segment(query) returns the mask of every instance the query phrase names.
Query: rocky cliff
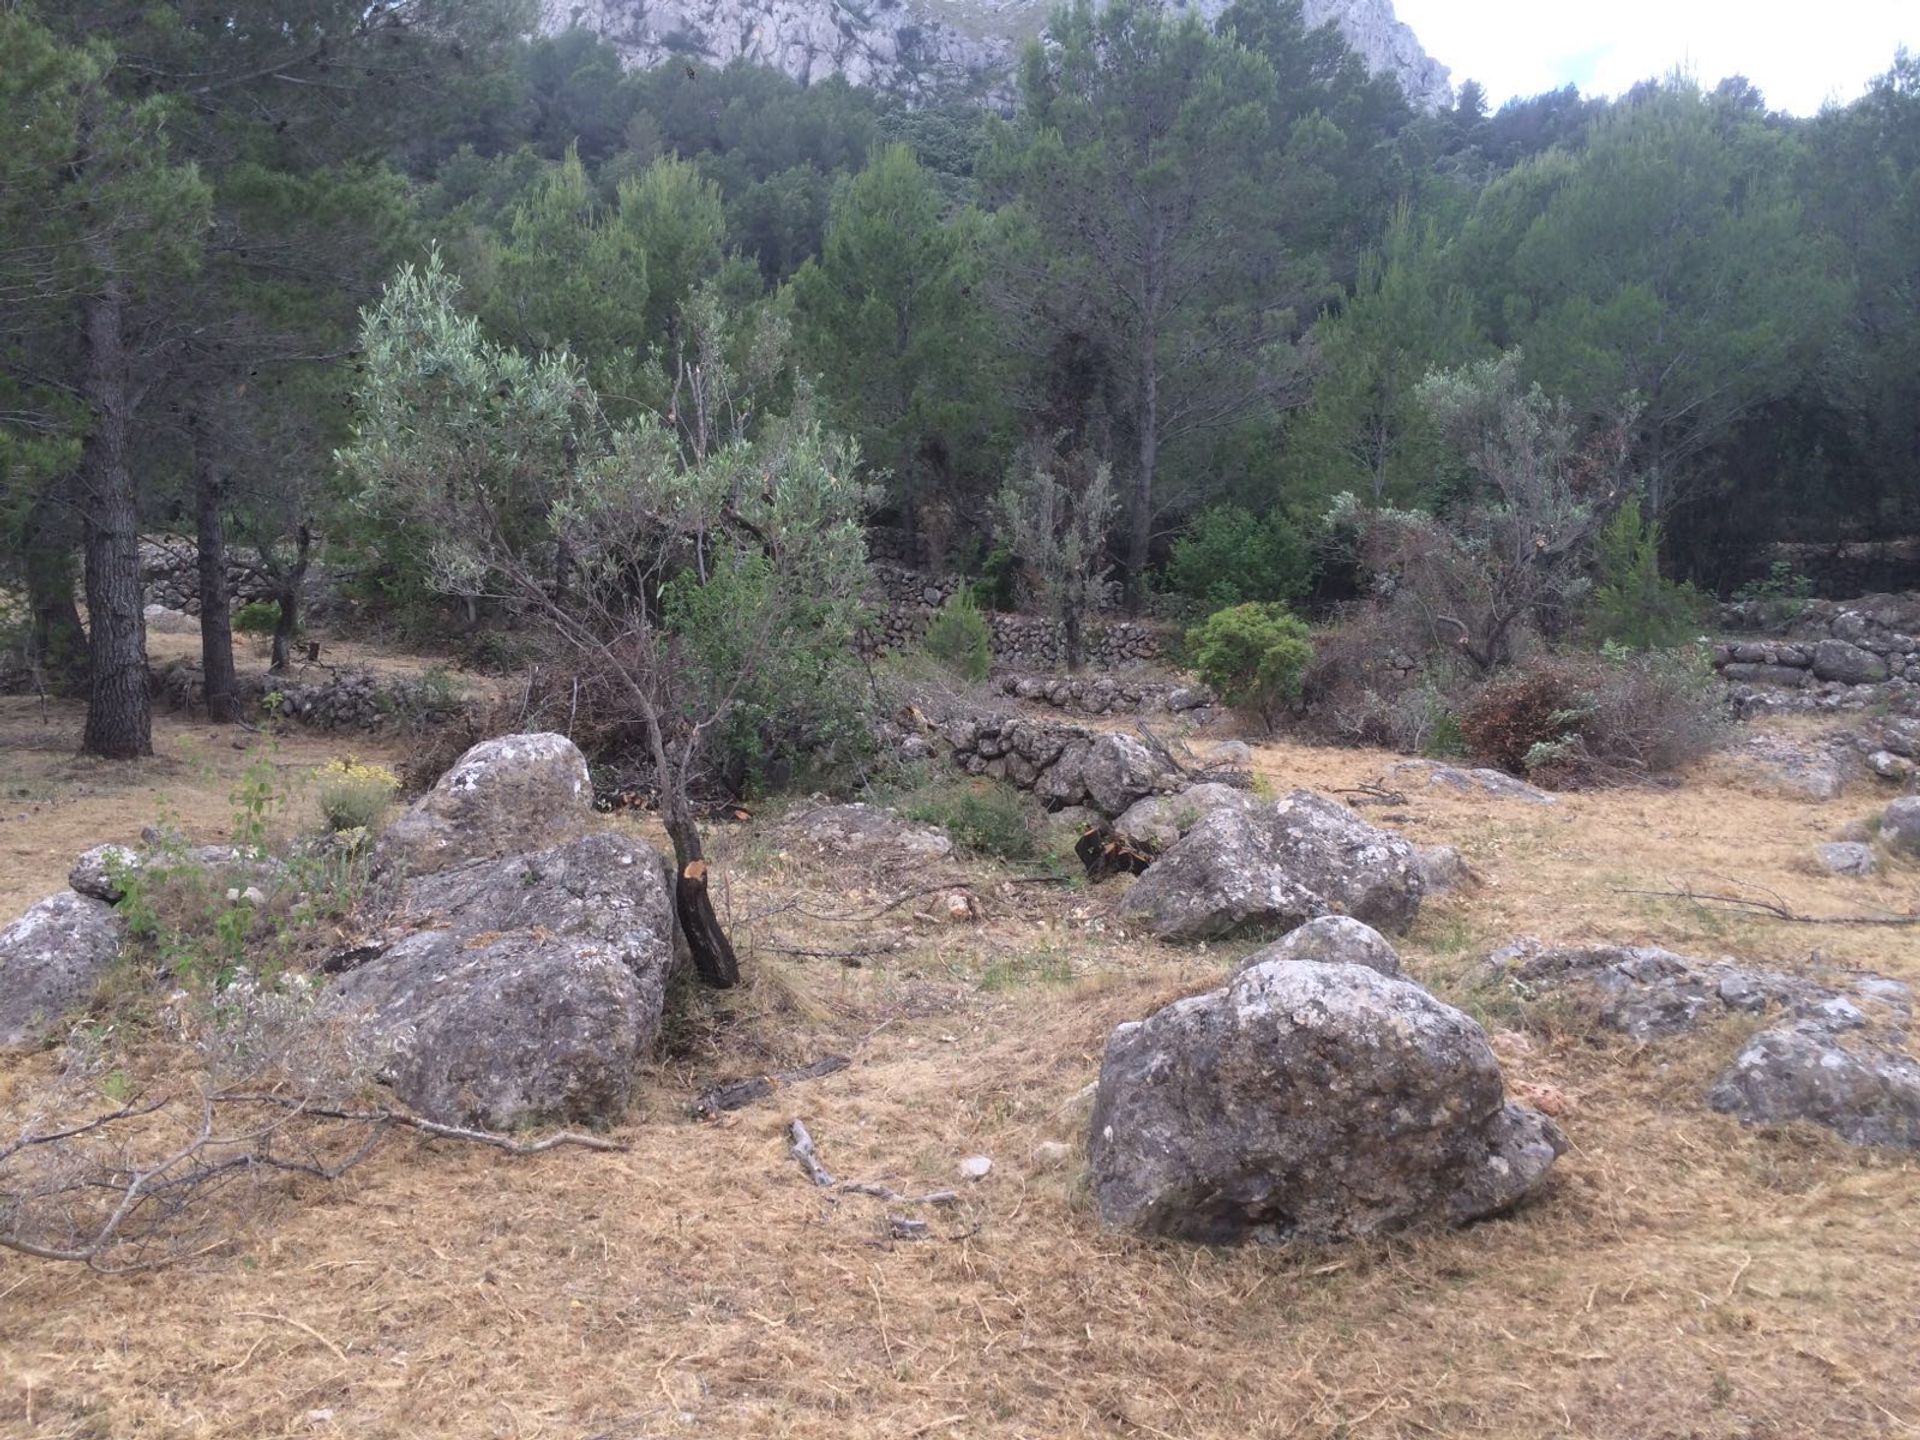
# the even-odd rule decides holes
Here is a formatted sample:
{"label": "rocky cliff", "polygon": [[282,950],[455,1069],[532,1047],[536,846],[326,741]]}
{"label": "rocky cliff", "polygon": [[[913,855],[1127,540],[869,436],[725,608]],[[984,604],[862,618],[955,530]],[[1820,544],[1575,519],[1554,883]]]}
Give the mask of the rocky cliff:
{"label": "rocky cliff", "polygon": [[[552,32],[581,27],[602,35],[633,66],[652,66],[675,56],[703,66],[724,66],[739,59],[777,69],[806,84],[839,74],[850,82],[921,99],[952,91],[1003,94],[1018,46],[1041,30],[1054,0],[543,0],[543,29]],[[1426,54],[1411,29],[1396,19],[1391,0],[1305,0],[1306,17],[1312,25],[1333,21],[1374,72],[1392,74],[1415,104],[1429,110],[1452,103],[1448,69]],[[1226,7],[1227,0],[1191,0],[1198,12],[1210,20]]]}

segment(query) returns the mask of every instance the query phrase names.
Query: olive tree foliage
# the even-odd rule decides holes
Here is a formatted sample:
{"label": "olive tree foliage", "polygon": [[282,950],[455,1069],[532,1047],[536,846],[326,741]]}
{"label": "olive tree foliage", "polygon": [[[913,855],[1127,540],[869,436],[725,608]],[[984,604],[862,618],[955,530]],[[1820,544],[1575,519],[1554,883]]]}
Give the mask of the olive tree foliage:
{"label": "olive tree foliage", "polygon": [[1443,441],[1463,468],[1460,497],[1437,514],[1391,510],[1363,511],[1349,494],[1336,502],[1331,529],[1357,537],[1360,562],[1373,576],[1376,596],[1421,642],[1459,654],[1476,673],[1486,674],[1510,663],[1527,635],[1563,633],[1588,591],[1587,567],[1596,538],[1635,491],[1630,442],[1633,406],[1609,422],[1582,429],[1567,404],[1521,382],[1521,355],[1512,352],[1456,370],[1435,371],[1417,390]]}
{"label": "olive tree foliage", "polygon": [[[645,414],[610,425],[578,359],[562,348],[533,358],[495,342],[458,306],[459,282],[434,256],[423,268],[405,267],[362,321],[364,364],[353,443],[339,455],[356,503],[420,537],[417,559],[438,592],[503,607],[546,631],[625,697],[651,758],[663,813],[681,870],[680,915],[701,960],[700,927],[718,928],[705,901],[703,852],[690,798],[731,735],[785,710],[778,687],[792,683],[804,707],[858,694],[846,678],[866,568],[860,519],[868,499],[852,446],[822,431],[800,395],[790,414],[747,425],[754,408],[721,344],[695,345],[679,379],[682,425],[673,429]],[[690,302],[687,323],[696,332],[717,314]],[[730,950],[716,974],[702,970],[711,983],[732,983]],[[689,916],[688,877],[697,880],[702,914]],[[697,394],[700,426],[684,426]]]}
{"label": "olive tree foliage", "polygon": [[1098,607],[1110,569],[1105,537],[1118,509],[1109,466],[1080,452],[1058,453],[1053,445],[1033,443],[1023,449],[994,500],[996,540],[1019,561],[1032,598],[1061,625],[1067,669],[1078,670],[1084,659],[1084,622],[1087,614]]}

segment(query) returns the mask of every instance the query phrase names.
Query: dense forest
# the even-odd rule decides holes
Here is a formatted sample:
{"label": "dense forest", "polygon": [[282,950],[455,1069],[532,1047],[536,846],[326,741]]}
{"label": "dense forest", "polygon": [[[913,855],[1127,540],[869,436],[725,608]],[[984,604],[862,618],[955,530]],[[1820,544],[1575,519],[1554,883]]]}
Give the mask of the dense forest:
{"label": "dense forest", "polygon": [[[673,64],[631,74],[591,35],[527,38],[529,16],[510,0],[266,0],[69,0],[0,6],[0,579],[26,596],[25,645],[51,680],[89,695],[88,750],[131,755],[147,745],[138,537],[155,530],[194,535],[201,545],[209,712],[233,703],[222,556],[237,546],[278,586],[282,653],[297,626],[301,575],[321,550],[398,626],[430,632],[646,570],[630,550],[670,512],[683,539],[647,603],[720,633],[726,601],[673,576],[709,577],[710,533],[754,537],[742,582],[833,608],[849,584],[847,526],[884,525],[927,567],[977,576],[990,599],[1021,562],[1105,545],[1133,607],[1328,598],[1342,583],[1328,515],[1449,511],[1485,476],[1458,421],[1474,399],[1435,394],[1444,371],[1558,445],[1556,464],[1632,506],[1666,578],[1724,594],[1756,573],[1770,541],[1898,536],[1920,530],[1920,59],[1901,53],[1860,99],[1806,119],[1775,112],[1746,81],[1653,78],[1613,102],[1562,90],[1492,110],[1471,82],[1450,111],[1421,115],[1290,0],[1241,0],[1212,27],[1141,4],[1073,5],[1024,57],[1010,114],[962,100],[913,108],[835,81],[804,88],[766,71]],[[456,499],[485,495],[486,534],[461,534]],[[629,514],[639,472],[664,477],[643,516]],[[843,646],[847,616],[805,622]],[[813,485],[765,480],[803,463]]]}

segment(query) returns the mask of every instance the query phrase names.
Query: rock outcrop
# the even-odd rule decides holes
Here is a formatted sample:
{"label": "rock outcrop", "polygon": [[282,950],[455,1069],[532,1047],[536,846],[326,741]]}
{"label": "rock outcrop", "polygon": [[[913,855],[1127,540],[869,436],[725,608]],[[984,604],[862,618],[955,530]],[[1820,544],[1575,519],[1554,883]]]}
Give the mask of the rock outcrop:
{"label": "rock outcrop", "polygon": [[551,732],[502,736],[471,747],[434,785],[383,832],[374,850],[372,869],[377,878],[431,874],[457,864],[539,849],[577,833],[591,817],[591,779],[585,757],[568,738]]}
{"label": "rock outcrop", "polygon": [[39,1040],[53,1033],[73,1011],[86,1003],[100,979],[119,957],[126,922],[104,900],[69,890],[44,899],[0,931],[0,1049]]}
{"label": "rock outcrop", "polygon": [[1256,951],[1240,963],[1237,973],[1274,961],[1360,965],[1396,979],[1402,975],[1401,961],[1392,946],[1373,928],[1348,916],[1326,916],[1306,923],[1280,940]]}
{"label": "rock outcrop", "polygon": [[1479,1025],[1411,983],[1360,965],[1273,960],[1245,970],[1223,989],[1177,1001],[1144,1021],[1118,1027],[1108,1041],[1095,1099],[1089,1145],[1093,1197],[1105,1225],[1203,1243],[1330,1243],[1428,1224],[1461,1224],[1510,1209],[1538,1185],[1566,1143],[1551,1119],[1507,1101],[1498,1064]]}
{"label": "rock outcrop", "polygon": [[951,857],[954,843],[944,832],[930,826],[911,823],[880,807],[860,802],[819,807],[794,817],[781,828],[796,840],[821,853],[858,862],[864,866],[888,862],[918,864]]}
{"label": "rock outcrop", "polygon": [[[670,58],[717,68],[738,60],[773,68],[805,84],[835,76],[920,101],[957,91],[979,93],[1005,103],[1019,46],[1042,31],[1050,9],[1045,0],[1009,0],[974,8],[931,5],[927,0],[881,0],[859,7],[823,0],[543,0],[541,25],[548,34],[581,27],[605,38],[631,67],[650,67]],[[1413,31],[1397,19],[1390,0],[1305,0],[1308,25],[1334,24],[1372,73],[1392,75],[1415,106],[1431,112],[1453,101],[1448,69],[1427,55]],[[1227,0],[1197,0],[1196,11],[1211,22],[1227,8]]]}
{"label": "rock outcrop", "polygon": [[1298,789],[1284,799],[1244,809],[1216,809],[1156,861],[1132,886],[1120,903],[1120,918],[1162,939],[1184,942],[1214,939],[1245,930],[1287,931],[1324,915],[1345,914],[1392,933],[1407,930],[1417,914],[1424,888],[1415,847],[1403,839],[1368,824],[1353,812],[1312,792]]}

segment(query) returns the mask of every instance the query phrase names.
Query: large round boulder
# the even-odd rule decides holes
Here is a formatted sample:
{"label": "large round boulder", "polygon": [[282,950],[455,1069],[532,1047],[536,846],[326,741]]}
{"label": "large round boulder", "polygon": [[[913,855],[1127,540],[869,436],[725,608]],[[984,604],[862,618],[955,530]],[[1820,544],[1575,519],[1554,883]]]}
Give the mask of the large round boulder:
{"label": "large round boulder", "polygon": [[0,931],[0,1048],[42,1040],[89,1000],[100,979],[119,958],[125,923],[110,905],[99,899],[68,890],[42,900]]}
{"label": "large round boulder", "polygon": [[591,816],[592,790],[587,761],[572,741],[553,732],[502,736],[471,747],[434,785],[383,832],[373,854],[375,876],[423,875],[478,859],[493,858],[552,845],[577,833]]}
{"label": "large round boulder", "polygon": [[1113,822],[1112,833],[1139,851],[1155,855],[1171,848],[1206,816],[1219,809],[1250,809],[1260,803],[1252,792],[1217,782],[1204,782],[1174,795],[1144,797],[1133,804]]}
{"label": "large round boulder", "polygon": [[1879,834],[1882,840],[1893,853],[1911,858],[1920,857],[1920,796],[1906,796],[1891,802],[1883,812]]}
{"label": "large round boulder", "polygon": [[1248,929],[1284,932],[1326,914],[1347,914],[1389,933],[1405,932],[1417,915],[1424,886],[1417,853],[1408,841],[1366,823],[1347,808],[1308,791],[1296,790],[1284,799],[1240,809],[1219,809],[1206,816],[1138,879],[1120,902],[1120,918],[1168,941],[1202,941]]}
{"label": "large round boulder", "polygon": [[1143,1022],[1118,1027],[1107,1044],[1094,1104],[1089,1149],[1093,1194],[1100,1219],[1108,1226],[1203,1243],[1330,1243],[1432,1223],[1457,1225],[1508,1210],[1538,1185],[1566,1143],[1551,1119],[1506,1101],[1499,1066],[1478,1024],[1417,986],[1363,966],[1275,960],[1247,969],[1221,990],[1177,1001]]}

